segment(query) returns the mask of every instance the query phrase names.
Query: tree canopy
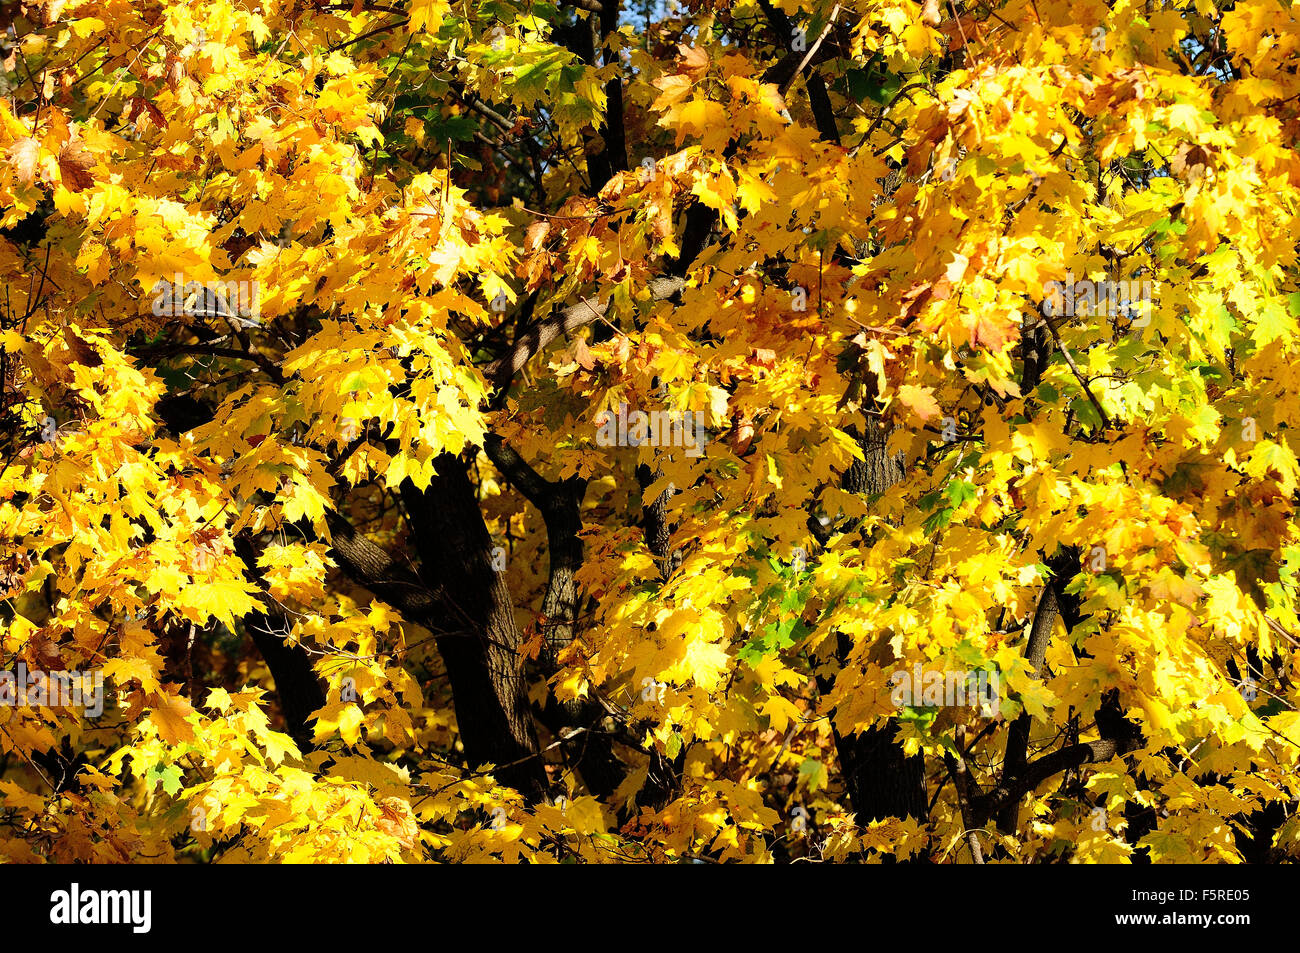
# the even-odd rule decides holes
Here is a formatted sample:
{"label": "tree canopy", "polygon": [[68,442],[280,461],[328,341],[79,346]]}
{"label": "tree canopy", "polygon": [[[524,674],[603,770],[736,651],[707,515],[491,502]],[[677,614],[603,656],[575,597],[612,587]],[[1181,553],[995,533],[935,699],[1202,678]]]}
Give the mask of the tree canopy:
{"label": "tree canopy", "polygon": [[26,0],[0,9],[0,723],[0,859],[11,861],[565,862],[584,861],[1275,862],[1300,855],[1296,586],[1300,324],[1300,18],[1283,0],[752,0],[625,3],[603,0]]}

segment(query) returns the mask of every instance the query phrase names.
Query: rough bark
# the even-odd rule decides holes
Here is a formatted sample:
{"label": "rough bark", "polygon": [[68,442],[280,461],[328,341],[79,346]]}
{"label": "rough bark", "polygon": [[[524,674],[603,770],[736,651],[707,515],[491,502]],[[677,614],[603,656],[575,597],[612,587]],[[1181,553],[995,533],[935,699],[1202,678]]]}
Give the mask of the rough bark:
{"label": "rough bark", "polygon": [[669,579],[674,569],[674,555],[670,548],[671,528],[668,517],[668,503],[672,494],[671,489],[665,489],[654,500],[646,501],[643,494],[662,474],[662,469],[652,469],[648,464],[639,464],[636,470],[636,477],[643,492],[642,509],[644,540],[654,558],[663,579]]}
{"label": "rough bark", "polygon": [[[576,574],[583,560],[581,505],[588,482],[578,478],[550,482],[539,475],[516,451],[495,435],[489,435],[485,443],[486,453],[511,484],[541,511],[546,529],[549,561],[547,587],[542,601],[541,624],[544,642],[541,666],[548,678],[561,668],[561,657],[577,633],[580,595]],[[606,714],[595,700],[579,699],[561,703],[550,697],[541,712],[542,723],[557,736],[576,728],[586,729],[582,740],[576,745],[570,762],[591,792],[602,799],[613,793],[626,775],[625,767],[615,754],[609,735],[601,728]]]}
{"label": "rough bark", "polygon": [[311,714],[325,705],[325,692],[312,666],[311,658],[302,647],[287,645],[282,634],[289,628],[288,620],[281,615],[262,612],[245,615],[244,622],[247,630],[270,669],[286,726],[286,731],[294,740],[300,751],[305,752],[313,748],[313,732],[310,721]]}
{"label": "rough bark", "polygon": [[492,762],[498,780],[522,790],[531,801],[545,798],[547,781],[527,697],[520,633],[515,622],[513,605],[502,575],[493,569],[490,538],[463,460],[445,453],[435,460],[436,475],[425,490],[417,489],[409,479],[400,486],[401,497],[413,530],[424,576],[438,580],[438,597],[425,621],[433,632],[452,686],[458,725],[466,756],[473,767]]}
{"label": "rough bark", "polygon": [[[1045,587],[1035,613],[1025,651],[1025,657],[1032,672],[1037,675],[1042,668],[1052,629],[1060,613],[1058,600],[1055,588],[1056,579],[1051,579]],[[1004,761],[1004,773],[1010,776],[1017,776],[1023,773],[1027,765],[1028,746],[1032,720],[1027,710],[1022,712],[1010,727]],[[1016,828],[1018,817],[1018,802],[1011,802],[998,815],[998,827],[1005,833],[1012,833]]]}
{"label": "rough bark", "polygon": [[[889,719],[885,724],[873,727],[855,735],[843,735],[837,727],[833,728],[840,765],[852,806],[860,821],[897,817],[924,819],[927,815],[924,755],[907,757],[895,739],[899,726],[896,719]],[[882,422],[873,419],[858,442],[865,459],[853,463],[843,476],[843,488],[849,492],[872,495],[883,493],[903,479],[905,474],[902,457],[887,452],[887,429]],[[841,633],[837,647],[837,659],[842,671],[851,651],[851,640]],[[823,680],[822,691],[830,691],[830,680]]]}

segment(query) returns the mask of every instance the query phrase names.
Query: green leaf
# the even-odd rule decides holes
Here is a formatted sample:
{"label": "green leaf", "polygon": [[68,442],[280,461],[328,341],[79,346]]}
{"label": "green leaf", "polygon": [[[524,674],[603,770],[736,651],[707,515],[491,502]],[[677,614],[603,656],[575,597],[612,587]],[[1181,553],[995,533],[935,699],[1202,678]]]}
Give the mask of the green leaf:
{"label": "green leaf", "polygon": [[798,769],[799,783],[805,785],[809,792],[815,792],[820,788],[826,786],[828,773],[824,763],[815,759],[807,759],[802,762]]}
{"label": "green leaf", "polygon": [[976,494],[976,489],[974,485],[960,480],[952,480],[946,490],[946,494],[952,505],[954,511],[969,500],[974,499]]}
{"label": "green leaf", "polygon": [[1260,311],[1251,335],[1253,341],[1259,348],[1287,336],[1296,333],[1296,318],[1281,306],[1274,298],[1266,302]]}
{"label": "green leaf", "polygon": [[182,773],[180,767],[174,764],[164,766],[159,764],[150,768],[146,774],[146,781],[150,789],[160,784],[165,792],[170,796],[175,796],[182,788]]}
{"label": "green leaf", "polygon": [[665,746],[665,756],[670,760],[674,760],[682,750],[683,744],[683,740],[680,732],[674,732],[669,738]]}
{"label": "green leaf", "polygon": [[868,99],[882,106],[890,102],[897,94],[902,85],[902,78],[883,69],[853,69],[846,73],[850,95],[859,102]]}

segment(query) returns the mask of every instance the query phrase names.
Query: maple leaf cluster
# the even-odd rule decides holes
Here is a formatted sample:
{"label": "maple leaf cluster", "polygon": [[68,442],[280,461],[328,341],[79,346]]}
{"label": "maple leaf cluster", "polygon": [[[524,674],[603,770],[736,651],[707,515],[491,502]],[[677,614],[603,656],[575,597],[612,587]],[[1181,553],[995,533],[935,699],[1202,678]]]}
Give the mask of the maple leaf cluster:
{"label": "maple leaf cluster", "polygon": [[[1010,0],[998,6],[909,0],[692,2],[642,19],[615,1],[401,0],[383,5],[262,0],[26,0],[0,11],[0,853],[4,861],[503,862],[615,861],[1276,862],[1300,857],[1300,619],[1297,615],[1300,387],[1300,24],[1279,0]],[[25,685],[31,673],[103,676],[104,705]]]}

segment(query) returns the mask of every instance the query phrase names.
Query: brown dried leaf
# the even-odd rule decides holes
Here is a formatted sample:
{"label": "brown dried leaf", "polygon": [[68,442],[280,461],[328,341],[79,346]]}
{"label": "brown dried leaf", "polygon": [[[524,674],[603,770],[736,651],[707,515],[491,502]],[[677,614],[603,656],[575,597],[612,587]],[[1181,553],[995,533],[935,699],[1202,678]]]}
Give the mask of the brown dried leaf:
{"label": "brown dried leaf", "polygon": [[65,326],[63,330],[64,341],[76,362],[88,367],[96,367],[102,365],[102,359],[88,342],[83,339],[71,328]]}
{"label": "brown dried leaf", "polygon": [[91,187],[94,183],[94,179],[90,172],[94,165],[94,158],[79,140],[70,140],[60,152],[58,161],[64,186],[73,192],[79,192]]}
{"label": "brown dried leaf", "polygon": [[525,239],[525,246],[529,252],[536,253],[542,248],[550,232],[550,224],[546,221],[539,221],[530,225],[526,232]]}
{"label": "brown dried leaf", "polygon": [[1177,176],[1194,183],[1200,180],[1211,165],[1211,155],[1204,147],[1184,142],[1178,149],[1170,160],[1170,169]]}

